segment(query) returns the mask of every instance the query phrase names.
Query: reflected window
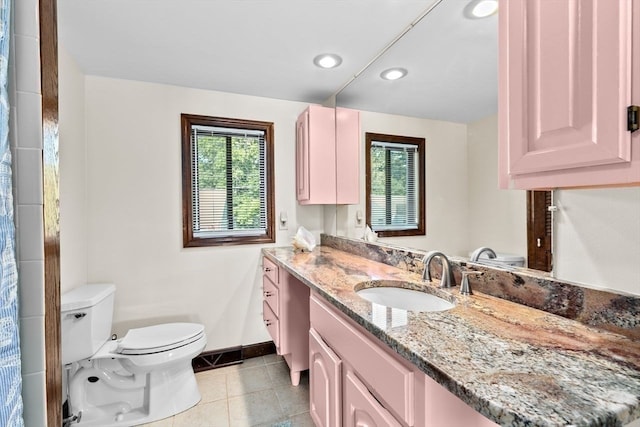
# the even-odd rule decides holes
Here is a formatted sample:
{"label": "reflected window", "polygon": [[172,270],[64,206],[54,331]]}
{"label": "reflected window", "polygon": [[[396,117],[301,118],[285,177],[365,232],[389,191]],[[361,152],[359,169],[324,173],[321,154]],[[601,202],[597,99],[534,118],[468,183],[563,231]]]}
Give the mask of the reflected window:
{"label": "reflected window", "polygon": [[366,133],[366,206],[368,225],[382,237],[420,235],[425,235],[424,183],[425,169],[425,138],[419,138],[371,133]]}

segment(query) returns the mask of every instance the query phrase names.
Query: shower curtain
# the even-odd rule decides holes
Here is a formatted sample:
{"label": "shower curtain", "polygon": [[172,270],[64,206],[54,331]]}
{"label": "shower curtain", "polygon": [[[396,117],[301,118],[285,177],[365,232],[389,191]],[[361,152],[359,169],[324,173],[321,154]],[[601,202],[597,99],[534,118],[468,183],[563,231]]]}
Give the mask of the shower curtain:
{"label": "shower curtain", "polygon": [[15,254],[15,230],[13,218],[11,155],[8,138],[9,126],[9,105],[7,84],[8,83],[9,39],[11,29],[10,20],[10,12],[11,0],[0,0],[0,426],[13,427],[23,427],[21,388],[21,366],[18,327],[17,273]]}

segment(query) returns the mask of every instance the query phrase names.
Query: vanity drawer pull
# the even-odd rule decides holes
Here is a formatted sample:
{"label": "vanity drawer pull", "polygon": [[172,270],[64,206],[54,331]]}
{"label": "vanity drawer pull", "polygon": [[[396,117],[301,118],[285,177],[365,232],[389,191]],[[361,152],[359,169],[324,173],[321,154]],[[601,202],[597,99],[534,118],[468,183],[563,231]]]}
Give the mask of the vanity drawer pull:
{"label": "vanity drawer pull", "polygon": [[264,297],[268,297],[266,298],[273,296],[273,293],[268,291],[265,291],[264,293]]}
{"label": "vanity drawer pull", "polygon": [[275,284],[279,284],[279,270],[278,266],[267,258],[263,256],[263,272],[264,276],[268,278]]}

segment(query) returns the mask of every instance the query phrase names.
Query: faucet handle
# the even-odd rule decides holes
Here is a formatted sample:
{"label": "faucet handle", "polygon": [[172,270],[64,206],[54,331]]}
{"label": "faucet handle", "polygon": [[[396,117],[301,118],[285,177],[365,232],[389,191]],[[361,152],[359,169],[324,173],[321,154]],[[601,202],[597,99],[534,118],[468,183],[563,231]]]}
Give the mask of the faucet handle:
{"label": "faucet handle", "polygon": [[480,276],[485,273],[481,271],[467,270],[461,270],[462,276],[460,290],[460,294],[465,295],[473,295],[469,281],[469,276],[472,275],[476,276]]}

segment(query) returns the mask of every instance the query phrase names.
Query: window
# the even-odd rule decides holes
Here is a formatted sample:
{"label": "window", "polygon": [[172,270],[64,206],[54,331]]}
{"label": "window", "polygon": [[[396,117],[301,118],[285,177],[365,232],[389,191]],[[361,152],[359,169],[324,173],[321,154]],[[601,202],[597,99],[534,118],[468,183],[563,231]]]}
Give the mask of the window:
{"label": "window", "polygon": [[425,235],[424,183],[425,179],[425,158],[424,154],[425,140],[421,138],[408,137],[370,133],[366,133],[366,212],[370,227],[381,237],[419,235]]}
{"label": "window", "polygon": [[182,144],[183,247],[254,243],[274,243],[273,130],[274,123],[181,114]]}

